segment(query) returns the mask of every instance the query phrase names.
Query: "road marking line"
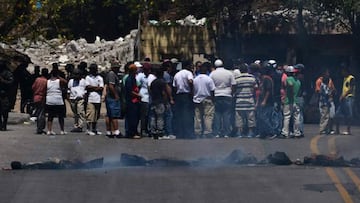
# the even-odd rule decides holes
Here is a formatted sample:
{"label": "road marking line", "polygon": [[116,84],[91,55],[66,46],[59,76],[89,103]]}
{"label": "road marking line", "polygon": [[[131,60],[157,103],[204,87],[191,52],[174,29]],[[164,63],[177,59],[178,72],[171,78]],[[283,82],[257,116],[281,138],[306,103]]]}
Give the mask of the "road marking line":
{"label": "road marking line", "polygon": [[[343,169],[353,182],[356,186],[358,190],[359,192],[360,190],[360,178],[355,174],[351,168],[343,168]],[[336,138],[337,137],[333,137],[328,140],[328,144],[329,150],[331,155],[335,156],[337,155],[336,142],[335,144]]]}
{"label": "road marking line", "polygon": [[[332,168],[326,167],[325,169],[328,175],[341,196],[345,203],[353,203],[353,201],[351,197],[345,188],[342,184],[340,180],[333,169]],[[321,137],[324,137],[320,135],[317,135],[311,139],[310,146],[312,153],[316,155],[320,154],[320,152],[318,146],[318,142]],[[334,141],[328,141],[328,144],[329,148],[331,143],[331,147],[336,147],[335,142],[335,138]],[[332,148],[332,149],[336,151],[336,148]]]}
{"label": "road marking line", "polygon": [[357,188],[359,192],[360,190],[360,180],[356,174],[349,168],[343,168],[344,171],[345,169],[345,171],[354,183],[356,186]]}
{"label": "road marking line", "polygon": [[316,155],[320,154],[317,143],[318,143],[318,140],[323,136],[319,135],[317,135],[311,139],[310,146],[311,152]]}
{"label": "road marking line", "polygon": [[351,197],[337,176],[335,172],[332,168],[326,167],[326,171],[329,176],[340,194],[345,203],[353,203],[353,201]]}
{"label": "road marking line", "polygon": [[337,156],[336,141],[336,137],[331,137],[328,141],[328,145],[329,151],[331,156],[335,157]]}

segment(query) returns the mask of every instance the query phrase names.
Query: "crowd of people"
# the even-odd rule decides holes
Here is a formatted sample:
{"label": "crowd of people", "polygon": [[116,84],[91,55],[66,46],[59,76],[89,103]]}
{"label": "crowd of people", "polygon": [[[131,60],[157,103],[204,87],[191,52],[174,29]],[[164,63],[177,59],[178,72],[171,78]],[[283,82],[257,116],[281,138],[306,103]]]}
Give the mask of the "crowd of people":
{"label": "crowd of people", "polygon": [[[36,67],[34,75],[26,74],[28,79],[21,82],[29,89],[22,91],[21,109],[24,113],[26,105],[32,106],[31,114],[37,118],[36,134],[56,135],[53,129],[53,118],[58,118],[61,135],[65,135],[66,102],[69,102],[74,118],[74,125],[70,132],[84,132],[88,135],[102,135],[96,124],[100,117],[101,105],[106,105],[105,134],[108,138],[134,138],[151,137],[155,139],[189,139],[209,137],[283,138],[300,138],[304,136],[304,93],[302,85],[304,84],[304,64],[280,65],[274,60],[256,61],[249,65],[242,62],[236,63],[230,68],[225,68],[223,61],[219,58],[213,62],[196,62],[194,66],[191,61],[183,61],[179,64],[167,59],[158,67],[148,59],[143,62],[130,62],[124,65],[124,71],[120,71],[121,64],[112,60],[110,71],[99,73],[97,64],[80,63],[76,68],[71,64],[66,66],[67,75],[60,70],[57,63],[52,64],[52,69]],[[336,89],[328,70],[324,70],[322,74],[316,81],[315,91],[320,113],[320,134],[340,134],[339,121],[344,120],[348,127],[341,134],[351,134],[351,125],[355,92],[355,79],[347,67],[343,67],[342,72],[344,79],[341,91]],[[7,119],[11,106],[8,91],[13,86],[14,78],[5,61],[0,61],[0,130],[6,130]],[[119,119],[125,119],[125,129],[119,129]],[[340,91],[340,102],[335,106],[335,95]],[[25,66],[20,70],[26,70]]]}

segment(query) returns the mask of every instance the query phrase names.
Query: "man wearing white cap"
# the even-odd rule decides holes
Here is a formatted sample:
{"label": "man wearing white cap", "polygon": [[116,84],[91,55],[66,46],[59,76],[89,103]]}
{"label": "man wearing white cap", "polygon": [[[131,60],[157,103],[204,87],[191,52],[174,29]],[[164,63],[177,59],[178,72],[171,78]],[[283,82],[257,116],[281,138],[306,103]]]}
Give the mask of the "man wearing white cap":
{"label": "man wearing white cap", "polygon": [[236,83],[233,73],[230,71],[225,69],[223,65],[223,60],[217,59],[214,64],[216,68],[216,71],[211,72],[210,76],[213,80],[215,85],[215,89],[214,93],[215,99],[215,113],[213,123],[213,133],[217,138],[222,137],[227,138],[231,132],[230,125],[231,127],[230,117],[233,105],[232,104],[232,98],[234,91]]}
{"label": "man wearing white cap", "polygon": [[[283,113],[284,117],[283,124],[283,128],[281,133],[284,138],[289,138],[293,137],[298,138],[303,137],[301,136],[300,127],[300,109],[298,105],[297,98],[301,85],[301,83],[295,76],[298,70],[296,69],[292,66],[288,66],[285,70],[288,76],[286,80],[286,97],[284,102]],[[292,117],[294,120],[292,126],[293,124],[293,134],[289,132],[290,128],[290,121]]]}

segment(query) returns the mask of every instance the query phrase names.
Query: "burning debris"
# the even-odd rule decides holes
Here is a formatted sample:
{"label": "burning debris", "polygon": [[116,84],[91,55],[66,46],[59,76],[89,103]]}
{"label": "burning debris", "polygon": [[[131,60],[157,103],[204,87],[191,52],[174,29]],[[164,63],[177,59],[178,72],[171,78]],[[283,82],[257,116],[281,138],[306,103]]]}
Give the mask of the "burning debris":
{"label": "burning debris", "polygon": [[273,154],[268,155],[267,158],[268,162],[275,165],[291,165],[293,163],[289,158],[285,152],[278,152],[278,151]]}
{"label": "burning debris", "polygon": [[28,169],[36,170],[34,169],[56,170],[55,169],[59,170],[64,169],[88,169],[99,168],[103,167],[103,158],[99,158],[86,162],[82,162],[77,160],[73,161],[56,159],[46,161],[42,162],[24,163],[18,162],[20,161],[15,161],[11,162],[11,169],[13,170]]}
{"label": "burning debris", "polygon": [[[121,154],[120,159],[118,163],[111,164],[112,167],[133,167],[135,166],[146,167],[205,167],[231,165],[262,165],[266,164],[281,165],[289,165],[293,164],[297,165],[314,166],[347,167],[360,167],[360,158],[351,159],[349,162],[342,157],[336,157],[321,155],[316,155],[309,157],[304,157],[303,162],[299,159],[293,162],[285,152],[276,152],[267,156],[265,160],[258,161],[256,157],[250,154],[244,152],[238,149],[233,151],[226,157],[222,160],[211,159],[207,158],[201,158],[192,161],[180,160],[165,158],[161,158],[149,160],[143,157],[137,155],[133,155],[125,153]],[[11,162],[11,170],[30,169],[36,170],[37,169],[57,170],[70,169],[91,169],[104,167],[104,158],[99,158],[87,162],[83,162],[76,160],[73,161],[57,159],[49,160],[44,162],[26,163],[26,164],[16,161]]]}
{"label": "burning debris", "polygon": [[242,151],[238,149],[239,150],[233,150],[235,151],[231,152],[229,156],[224,159],[223,163],[228,164],[246,165],[247,164],[258,164],[258,162],[257,158],[250,154],[245,153]]}
{"label": "burning debris", "polygon": [[[348,161],[346,160],[342,157],[336,157],[321,155],[314,155],[316,156],[308,157],[304,157],[304,161],[303,163],[304,165],[321,166],[341,167],[343,167],[356,166],[351,164],[351,161]],[[360,165],[356,165],[359,166],[360,166]]]}

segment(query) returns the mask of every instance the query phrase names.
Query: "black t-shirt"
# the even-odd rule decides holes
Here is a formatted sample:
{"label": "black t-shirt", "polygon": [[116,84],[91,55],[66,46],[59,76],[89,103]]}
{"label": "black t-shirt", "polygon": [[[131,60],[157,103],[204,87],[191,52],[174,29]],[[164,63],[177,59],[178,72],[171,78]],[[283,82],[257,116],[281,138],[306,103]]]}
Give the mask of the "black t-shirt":
{"label": "black t-shirt", "polygon": [[264,99],[266,92],[268,91],[270,92],[269,96],[267,100],[266,106],[272,106],[274,104],[273,91],[273,83],[272,79],[268,76],[267,77],[263,77],[263,79],[260,88],[260,93],[259,104],[261,104]]}
{"label": "black t-shirt", "polygon": [[150,90],[150,94],[151,100],[153,104],[165,103],[166,102],[166,98],[164,95],[164,94],[166,90],[166,83],[164,79],[162,78],[158,79],[156,79],[151,83]]}
{"label": "black t-shirt", "polygon": [[281,89],[282,83],[281,81],[282,77],[282,73],[278,74],[280,73],[274,72],[274,74],[272,76],[273,81],[274,99],[276,102],[280,104],[281,102]]}

